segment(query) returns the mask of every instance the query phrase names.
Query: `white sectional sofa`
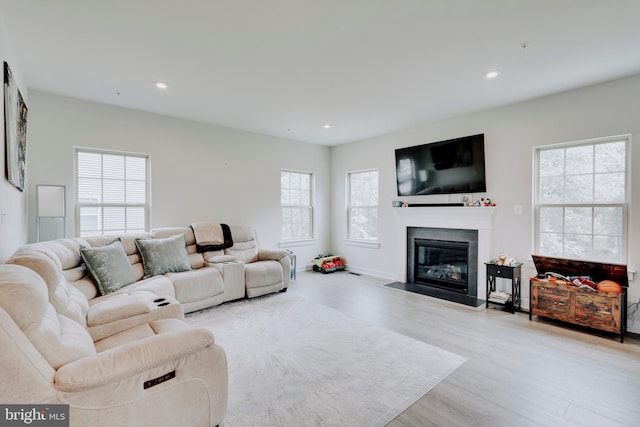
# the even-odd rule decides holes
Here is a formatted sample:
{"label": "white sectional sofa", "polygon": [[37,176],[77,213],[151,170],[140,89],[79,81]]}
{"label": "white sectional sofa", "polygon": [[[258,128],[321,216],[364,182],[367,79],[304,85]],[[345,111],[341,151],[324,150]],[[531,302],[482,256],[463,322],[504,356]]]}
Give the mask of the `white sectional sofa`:
{"label": "white sectional sofa", "polygon": [[[81,253],[81,247],[95,248],[104,246],[119,238],[133,271],[135,281],[109,294],[109,299],[121,294],[134,294],[144,290],[156,296],[180,303],[185,314],[233,300],[286,290],[289,284],[291,263],[286,251],[260,249],[253,228],[244,226],[230,226],[234,244],[229,249],[197,253],[194,232],[190,227],[176,227],[155,229],[150,233],[127,234],[118,236],[102,235],[83,238],[62,239],[26,245],[17,251],[16,256],[29,252],[41,252],[54,259],[74,294],[76,289],[81,292],[92,307],[105,299],[83,260]],[[183,234],[190,269],[146,277],[141,255],[135,240],[157,240],[175,237]]]}
{"label": "white sectional sofa", "polygon": [[194,233],[190,227],[161,228],[148,233],[64,239],[25,245],[0,267],[0,343],[3,349],[0,370],[0,403],[69,403],[71,425],[138,425],[144,419],[143,425],[218,425],[225,419],[227,395],[227,365],[224,350],[216,344],[209,330],[189,329],[183,321],[184,314],[233,300],[286,290],[289,284],[291,263],[286,251],[260,250],[253,228],[232,225],[233,246],[213,251],[197,253]]}

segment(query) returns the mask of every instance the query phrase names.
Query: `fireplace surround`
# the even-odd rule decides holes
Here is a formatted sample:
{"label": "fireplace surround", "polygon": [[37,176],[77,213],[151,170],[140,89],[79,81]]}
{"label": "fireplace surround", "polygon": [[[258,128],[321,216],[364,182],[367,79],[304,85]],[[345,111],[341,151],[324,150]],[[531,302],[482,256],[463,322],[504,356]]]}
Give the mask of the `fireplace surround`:
{"label": "fireplace surround", "polygon": [[478,301],[483,301],[486,297],[486,272],[484,268],[484,262],[491,259],[491,238],[493,217],[497,208],[493,207],[446,207],[417,207],[395,208],[397,247],[404,248],[397,260],[397,281],[408,284],[415,284],[413,269],[407,268],[408,260],[415,257],[414,243],[409,244],[409,237],[416,238],[451,241],[469,241],[468,279],[469,283],[466,295]]}
{"label": "fireplace surround", "polygon": [[469,242],[429,239],[421,239],[415,238],[413,242],[414,248],[414,257],[408,257],[408,269],[413,270],[413,283],[437,287],[456,292],[467,293],[469,288]]}
{"label": "fireplace surround", "polygon": [[477,299],[478,277],[478,230],[425,227],[407,227],[407,240],[406,244],[407,250],[407,282],[417,285],[437,288],[444,291],[462,294]]}

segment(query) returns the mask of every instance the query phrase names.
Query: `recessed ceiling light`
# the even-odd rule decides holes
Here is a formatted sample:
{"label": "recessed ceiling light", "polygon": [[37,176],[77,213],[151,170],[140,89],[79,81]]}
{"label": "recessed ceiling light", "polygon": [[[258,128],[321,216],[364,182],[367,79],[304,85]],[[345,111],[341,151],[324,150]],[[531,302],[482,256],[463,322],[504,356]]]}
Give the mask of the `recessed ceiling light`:
{"label": "recessed ceiling light", "polygon": [[155,86],[159,89],[167,89],[168,85],[164,82],[161,82],[159,81],[155,83]]}
{"label": "recessed ceiling light", "polygon": [[330,124],[326,124],[322,127],[324,127],[324,129],[328,129],[332,127],[331,126]]}
{"label": "recessed ceiling light", "polygon": [[499,74],[499,72],[494,70],[486,73],[485,77],[489,79],[491,79],[496,78]]}

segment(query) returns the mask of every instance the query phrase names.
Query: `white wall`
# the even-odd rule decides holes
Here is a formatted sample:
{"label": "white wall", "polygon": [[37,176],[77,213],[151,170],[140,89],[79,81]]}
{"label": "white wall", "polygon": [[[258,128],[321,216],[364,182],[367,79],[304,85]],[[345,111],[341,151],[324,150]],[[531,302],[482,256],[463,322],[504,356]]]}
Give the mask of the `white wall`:
{"label": "white wall", "polygon": [[[0,150],[0,167],[2,171],[2,178],[0,178],[0,263],[11,256],[16,249],[27,241],[27,200],[26,193],[21,192],[6,180],[4,116],[4,91],[1,89],[0,104],[0,131],[3,144]],[[2,16],[0,14],[0,68],[5,60],[10,66],[14,78],[19,88],[27,107],[30,108],[28,92],[21,73],[20,67],[16,60]],[[27,148],[29,143],[30,112],[29,110],[27,132]],[[25,178],[27,185],[29,181],[28,172]],[[3,75],[3,69],[0,69],[0,74]],[[29,156],[26,161],[29,162]]]}
{"label": "white wall", "polygon": [[[186,226],[195,221],[208,220],[231,224],[252,225],[256,230],[262,247],[277,248],[280,235],[280,172],[282,168],[314,172],[316,180],[315,244],[290,248],[298,255],[298,268],[304,267],[318,253],[329,247],[330,231],[329,191],[330,151],[328,147],[303,143],[215,126],[32,91],[31,96],[28,152],[29,194],[34,194],[36,184],[61,184],[67,186],[68,233],[72,237],[75,231],[74,200],[74,147],[79,146],[150,154],[151,161],[152,204],[151,227]],[[34,199],[29,197],[29,240],[35,240]]]}
{"label": "white wall", "polygon": [[[333,223],[332,238],[334,252],[344,255],[350,268],[391,278],[396,278],[395,262],[404,249],[399,247],[393,235],[395,228],[391,201],[396,198],[394,148],[409,146],[480,133],[485,133],[485,151],[487,166],[487,196],[497,203],[492,236],[492,253],[506,252],[525,263],[523,278],[531,277],[536,273],[529,261],[532,250],[532,153],[535,146],[624,134],[632,134],[632,184],[630,222],[629,269],[640,269],[640,224],[637,219],[640,203],[640,171],[640,76],[635,76],[496,109],[423,125],[396,133],[333,148],[331,153],[332,169],[332,213]],[[380,171],[379,250],[346,245],[344,241],[346,230],[345,197],[345,174],[349,171],[376,167]],[[630,283],[629,303],[640,300],[640,279]],[[629,321],[629,330],[640,331],[640,315],[636,315],[634,322]],[[446,196],[417,199],[413,202],[446,201]],[[528,282],[523,280],[523,296],[528,307]],[[513,211],[516,205],[522,205],[523,213],[519,216]]]}

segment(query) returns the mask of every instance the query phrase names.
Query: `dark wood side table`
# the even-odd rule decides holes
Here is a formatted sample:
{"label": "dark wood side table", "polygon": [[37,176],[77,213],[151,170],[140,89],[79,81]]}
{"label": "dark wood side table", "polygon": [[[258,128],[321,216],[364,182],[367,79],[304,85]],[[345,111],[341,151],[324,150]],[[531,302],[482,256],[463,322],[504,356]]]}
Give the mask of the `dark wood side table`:
{"label": "dark wood side table", "polygon": [[[510,306],[512,313],[521,309],[521,262],[506,266],[489,262],[484,264],[486,265],[486,307],[488,308],[489,304],[493,304],[505,306]],[[511,301],[502,302],[497,300],[490,300],[490,294],[496,290],[496,278],[501,278],[510,279],[511,287]]]}

